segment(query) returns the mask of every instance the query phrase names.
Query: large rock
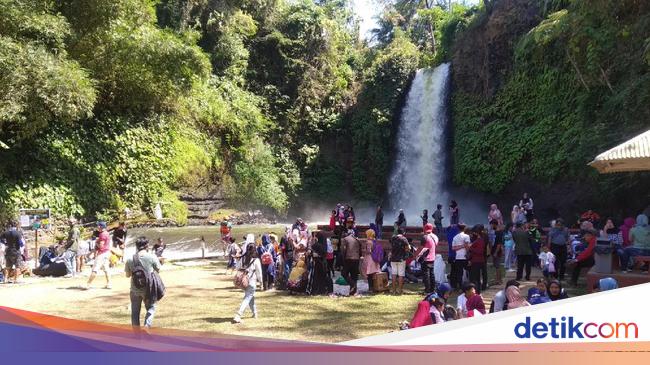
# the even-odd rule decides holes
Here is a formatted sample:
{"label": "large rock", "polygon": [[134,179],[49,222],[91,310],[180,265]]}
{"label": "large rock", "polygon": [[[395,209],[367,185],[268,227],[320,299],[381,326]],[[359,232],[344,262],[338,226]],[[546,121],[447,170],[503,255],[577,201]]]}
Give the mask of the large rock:
{"label": "large rock", "polygon": [[455,43],[452,59],[453,84],[454,90],[486,98],[492,97],[503,83],[514,62],[514,49],[516,42],[521,36],[540,23],[542,19],[537,3],[529,0],[496,0],[491,12],[461,34]]}

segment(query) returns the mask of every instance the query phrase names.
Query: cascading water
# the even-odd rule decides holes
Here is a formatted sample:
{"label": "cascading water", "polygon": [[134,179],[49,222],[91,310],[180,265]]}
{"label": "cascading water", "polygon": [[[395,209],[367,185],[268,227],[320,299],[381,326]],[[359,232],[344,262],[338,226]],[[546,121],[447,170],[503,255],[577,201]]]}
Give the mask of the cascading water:
{"label": "cascading water", "polygon": [[[398,129],[396,143],[396,156],[388,184],[389,202],[393,210],[404,209],[409,225],[419,224],[419,213],[427,208],[432,215],[437,203],[448,205],[450,195],[445,186],[447,153],[445,133],[448,121],[447,110],[447,97],[449,86],[450,63],[445,63],[433,69],[418,69],[409,91]],[[448,217],[447,211],[443,207],[443,215]]]}

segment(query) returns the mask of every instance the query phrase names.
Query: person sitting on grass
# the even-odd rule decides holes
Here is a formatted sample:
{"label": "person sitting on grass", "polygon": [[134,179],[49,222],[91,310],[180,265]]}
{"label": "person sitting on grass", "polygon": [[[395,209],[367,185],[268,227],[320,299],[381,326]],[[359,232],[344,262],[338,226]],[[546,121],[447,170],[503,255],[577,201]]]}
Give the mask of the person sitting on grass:
{"label": "person sitting on grass", "polygon": [[530,288],[528,292],[528,301],[531,305],[535,305],[545,303],[551,301],[547,294],[547,290],[546,283],[545,279],[539,278],[536,283],[536,287]]}
{"label": "person sitting on grass", "polygon": [[515,280],[509,280],[506,284],[504,289],[497,292],[494,297],[490,306],[490,313],[503,311],[507,309],[508,299],[506,295],[506,291],[508,287],[513,286],[519,287],[520,283]]}
{"label": "person sitting on grass", "polygon": [[548,287],[547,291],[549,299],[552,301],[560,300],[569,298],[568,297],[568,296],[564,289],[563,289],[561,284],[559,280],[553,279],[548,283]]}
{"label": "person sitting on grass", "polygon": [[508,300],[507,308],[508,310],[526,306],[530,306],[530,303],[526,301],[521,294],[520,290],[518,286],[513,285],[506,288],[506,296]]}
{"label": "person sitting on grass", "polygon": [[610,277],[606,277],[595,282],[592,288],[593,292],[597,292],[613,290],[618,288],[618,284],[616,280],[614,278]]}
{"label": "person sitting on grass", "polygon": [[463,293],[457,297],[457,304],[456,306],[459,318],[466,318],[468,315],[467,302],[472,296],[476,295],[477,291],[475,283],[465,283],[463,286]]}
{"label": "person sitting on grass", "polygon": [[486,314],[485,305],[482,296],[479,294],[475,294],[470,297],[467,301],[466,305],[467,311],[467,317],[469,318],[479,316]]}

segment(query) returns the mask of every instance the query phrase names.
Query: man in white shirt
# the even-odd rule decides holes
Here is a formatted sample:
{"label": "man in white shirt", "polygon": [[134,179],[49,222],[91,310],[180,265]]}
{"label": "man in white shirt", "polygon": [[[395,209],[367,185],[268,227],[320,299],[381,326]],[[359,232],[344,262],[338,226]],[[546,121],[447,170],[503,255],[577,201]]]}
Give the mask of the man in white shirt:
{"label": "man in white shirt", "polygon": [[453,282],[451,284],[454,289],[461,289],[463,274],[463,270],[467,268],[467,250],[471,241],[469,236],[470,230],[464,226],[460,225],[461,232],[454,237],[452,243],[452,250],[454,250],[456,255],[455,260],[452,266],[452,273],[451,278],[453,278]]}

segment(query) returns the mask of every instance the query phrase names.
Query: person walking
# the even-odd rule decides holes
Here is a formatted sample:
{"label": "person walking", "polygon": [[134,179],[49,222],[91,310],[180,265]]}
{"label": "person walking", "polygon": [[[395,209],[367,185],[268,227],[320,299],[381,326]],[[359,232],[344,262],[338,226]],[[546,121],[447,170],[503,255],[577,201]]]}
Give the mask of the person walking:
{"label": "person walking", "polygon": [[361,243],[355,236],[353,230],[349,230],[346,234],[348,234],[342,240],[341,247],[342,255],[344,259],[341,275],[350,286],[350,295],[355,295],[357,292],[357,282],[359,274],[359,264],[361,256]]}
{"label": "person walking", "polygon": [[438,237],[433,232],[433,225],[430,223],[425,223],[424,230],[423,244],[420,251],[416,256],[416,261],[421,262],[425,292],[427,294],[434,292],[436,288],[434,272],[434,263],[436,256],[436,247],[439,241]]}
{"label": "person walking", "polygon": [[149,330],[152,326],[156,308],[156,298],[150,297],[148,284],[143,288],[138,282],[142,276],[138,272],[142,270],[146,276],[150,279],[154,271],[159,272],[161,265],[157,256],[149,252],[149,240],[145,237],[139,237],[136,241],[136,252],[132,258],[127,259],[125,266],[125,273],[127,278],[131,278],[130,292],[131,312],[131,323],[134,329],[140,329],[140,319],[142,306],[143,302],[145,307],[144,327]]}
{"label": "person walking", "polygon": [[95,244],[95,249],[94,253],[95,257],[91,274],[84,288],[86,290],[90,289],[92,283],[100,270],[104,271],[106,279],[106,289],[112,289],[109,264],[111,253],[110,248],[111,250],[110,236],[106,229],[106,222],[99,221],[97,225],[99,234]]}
{"label": "person walking", "polygon": [[517,257],[517,266],[516,281],[521,281],[525,266],[525,279],[530,282],[531,269],[534,257],[533,254],[533,246],[532,248],[533,241],[530,235],[522,223],[517,223],[514,231],[512,235],[515,243],[515,250]]}
{"label": "person walking", "polygon": [[5,241],[5,264],[3,270],[3,279],[5,283],[9,281],[10,276],[14,284],[18,282],[18,276],[23,264],[23,259],[21,253],[21,246],[25,243],[22,234],[18,229],[18,223],[12,219],[9,223],[9,228],[0,235],[0,241]]}
{"label": "person walking", "polygon": [[239,309],[233,319],[233,323],[241,323],[241,318],[245,311],[246,307],[250,307],[254,318],[258,318],[258,313],[255,301],[255,293],[257,285],[262,279],[262,268],[260,260],[257,256],[257,253],[254,245],[248,245],[245,253],[242,259],[242,269],[245,270],[248,276],[248,285],[244,290],[244,297]]}
{"label": "person walking", "polygon": [[564,281],[566,269],[566,264],[568,257],[569,248],[571,243],[570,238],[569,230],[565,227],[562,218],[557,218],[554,225],[550,230],[548,236],[548,244],[551,250],[551,253],[556,257],[556,271],[560,281]]}

